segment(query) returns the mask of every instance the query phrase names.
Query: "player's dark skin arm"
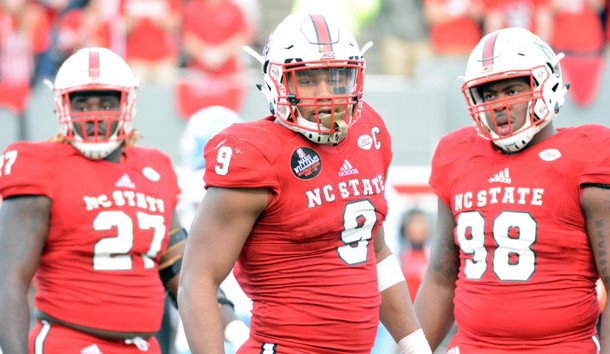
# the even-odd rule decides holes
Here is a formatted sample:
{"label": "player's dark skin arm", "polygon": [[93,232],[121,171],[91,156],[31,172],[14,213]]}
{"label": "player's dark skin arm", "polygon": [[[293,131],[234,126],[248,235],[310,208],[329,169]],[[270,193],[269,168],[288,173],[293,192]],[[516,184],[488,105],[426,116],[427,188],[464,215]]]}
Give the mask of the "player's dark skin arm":
{"label": "player's dark skin arm", "polygon": [[0,250],[2,254],[0,258],[0,268],[4,274],[0,279],[0,319],[0,346],[5,353],[18,354],[28,354],[28,336],[30,320],[30,309],[28,301],[28,291],[33,276],[38,264],[47,235],[51,203],[49,198],[42,196],[18,196],[5,199],[0,209]]}
{"label": "player's dark skin arm", "polygon": [[[380,319],[383,325],[397,342],[420,327],[419,323],[416,317],[409,295],[409,291],[406,281],[402,281],[388,288],[381,292]],[[378,232],[374,240],[374,245],[377,262],[381,261],[389,256],[393,256],[391,251],[385,242],[383,226]]]}
{"label": "player's dark skin arm", "polygon": [[456,225],[451,209],[439,199],[438,204],[436,233],[433,239],[429,264],[423,281],[417,294],[415,302],[415,310],[432,351],[436,350],[449,331],[454,321],[453,308],[453,300],[459,266],[459,251],[453,240],[453,231]]}
{"label": "player's dark skin arm", "polygon": [[218,309],[216,297],[218,287],[232,269],[255,223],[267,206],[268,194],[267,189],[232,189],[211,187],[207,191],[200,205],[190,231],[187,242],[178,295],[178,303],[189,345],[193,354],[206,353],[223,353],[223,344],[222,321]]}
{"label": "player's dark skin arm", "polygon": [[[582,191],[581,205],[586,219],[586,224],[587,232],[597,268],[607,293],[610,291],[610,188],[602,188],[594,186],[586,186]],[[610,306],[606,305],[602,315],[601,329],[600,333],[601,349],[600,354],[610,354]]]}

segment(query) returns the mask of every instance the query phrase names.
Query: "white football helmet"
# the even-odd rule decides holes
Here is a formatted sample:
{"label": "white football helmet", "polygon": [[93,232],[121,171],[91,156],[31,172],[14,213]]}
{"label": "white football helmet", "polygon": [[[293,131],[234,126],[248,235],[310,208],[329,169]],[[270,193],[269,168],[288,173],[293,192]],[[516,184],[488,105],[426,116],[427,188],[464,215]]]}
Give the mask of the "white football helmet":
{"label": "white football helmet", "polygon": [[[555,117],[564,103],[568,87],[563,82],[561,68],[559,62],[563,57],[563,53],[555,54],[549,45],[528,30],[521,28],[506,28],[485,35],[469,55],[462,91],[466,99],[469,111],[480,136],[490,140],[507,153],[522,150],[541,129]],[[510,97],[510,102],[504,102],[507,107],[516,103],[529,102],[527,119],[523,126],[507,134],[499,135],[492,127],[497,126],[493,109],[502,106],[503,101],[499,100],[484,102],[478,89],[481,85],[495,81],[509,79],[518,77],[528,78],[532,89],[526,95]]]}
{"label": "white football helmet", "polygon": [[[337,20],[321,14],[310,14],[297,13],[288,16],[271,34],[263,52],[262,66],[264,82],[260,88],[267,98],[272,113],[285,127],[302,134],[313,142],[323,144],[337,144],[346,137],[348,128],[360,117],[363,91],[363,77],[365,62],[353,35],[342,25]],[[307,96],[298,90],[297,81],[301,84],[307,75],[314,75],[314,70],[325,75],[328,92]],[[303,116],[303,111],[314,111],[311,115]]]}
{"label": "white football helmet", "polygon": [[[59,69],[53,85],[53,96],[60,127],[60,134],[87,158],[94,159],[104,159],[117,148],[131,133],[137,89],[136,79],[130,67],[121,57],[110,50],[105,48],[85,48],[79,50],[64,61]],[[71,94],[85,91],[112,91],[120,94],[120,109],[116,111],[98,111],[76,112],[72,110],[70,99]],[[87,130],[86,125],[94,125],[93,132]],[[106,124],[105,129],[98,129],[102,124]]]}
{"label": "white football helmet", "polygon": [[242,122],[241,117],[234,111],[228,108],[221,106],[211,106],[200,109],[189,118],[187,125],[180,139],[180,158],[183,165],[191,170],[200,170],[205,168],[205,161],[203,155],[204,147],[211,138],[225,128],[235,123]]}

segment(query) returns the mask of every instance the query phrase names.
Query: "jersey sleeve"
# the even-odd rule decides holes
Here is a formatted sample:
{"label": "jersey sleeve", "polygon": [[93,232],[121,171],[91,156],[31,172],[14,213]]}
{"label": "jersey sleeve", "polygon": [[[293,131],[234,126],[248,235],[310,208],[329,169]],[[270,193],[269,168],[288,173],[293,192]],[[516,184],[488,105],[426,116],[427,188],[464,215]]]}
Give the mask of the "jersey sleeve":
{"label": "jersey sleeve", "polygon": [[451,205],[449,196],[450,194],[447,184],[447,179],[443,177],[448,169],[448,160],[446,157],[449,152],[450,147],[446,137],[445,137],[440,140],[434,153],[431,165],[431,174],[429,180],[429,184],[433,192],[447,205]]}
{"label": "jersey sleeve", "polygon": [[590,183],[595,183],[599,184],[610,185],[610,129],[604,126],[591,124],[583,127],[584,140],[580,145],[589,151],[581,154],[584,167],[578,177],[579,185]]}
{"label": "jersey sleeve", "polygon": [[171,199],[172,203],[172,207],[174,210],[177,206],[181,192],[176,171],[169,156],[163,153],[160,153],[160,159],[163,161],[164,171],[166,171],[169,182],[168,195]]}
{"label": "jersey sleeve", "polygon": [[52,199],[53,193],[52,183],[50,183],[51,175],[49,172],[50,167],[43,150],[36,148],[36,144],[20,142],[9,145],[3,152],[0,162],[0,195],[5,199],[12,196],[21,195],[44,195]]}
{"label": "jersey sleeve", "polygon": [[204,151],[205,165],[205,172],[204,176],[205,188],[212,186],[216,187],[233,188],[268,188],[279,193],[279,179],[273,166],[266,155],[256,146],[250,143],[244,138],[239,138],[228,133],[220,133],[215,136],[207,143]]}

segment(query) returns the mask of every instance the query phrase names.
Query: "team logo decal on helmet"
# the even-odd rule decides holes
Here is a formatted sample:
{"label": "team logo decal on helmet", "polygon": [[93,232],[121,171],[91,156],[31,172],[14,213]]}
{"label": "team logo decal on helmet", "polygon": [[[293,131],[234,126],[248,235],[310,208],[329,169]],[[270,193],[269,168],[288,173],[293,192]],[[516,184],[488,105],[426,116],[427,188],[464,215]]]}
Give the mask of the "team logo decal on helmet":
{"label": "team logo decal on helmet", "polygon": [[299,147],[292,153],[291,160],[291,169],[293,173],[297,178],[305,180],[313,179],[321,173],[322,163],[319,154],[315,151],[307,147]]}

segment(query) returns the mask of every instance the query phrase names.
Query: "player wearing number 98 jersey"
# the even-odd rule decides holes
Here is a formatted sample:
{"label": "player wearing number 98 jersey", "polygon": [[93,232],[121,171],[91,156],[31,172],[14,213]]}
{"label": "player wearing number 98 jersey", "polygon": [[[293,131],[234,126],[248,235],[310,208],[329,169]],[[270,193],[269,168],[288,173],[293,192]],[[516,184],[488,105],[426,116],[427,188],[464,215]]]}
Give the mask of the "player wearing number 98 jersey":
{"label": "player wearing number 98 jersey", "polygon": [[[526,30],[510,28],[487,35],[472,52],[466,72],[466,81],[463,87],[476,127],[467,127],[448,134],[439,143],[432,162],[431,187],[438,197],[438,227],[430,264],[416,300],[416,309],[432,348],[436,348],[455,319],[458,329],[449,346],[448,353],[470,354],[475,353],[495,354],[521,352],[536,354],[567,353],[596,354],[601,344],[595,333],[598,310],[595,288],[600,275],[607,289],[610,280],[607,266],[610,243],[610,129],[595,125],[556,129],[551,122],[563,103],[566,87],[562,80],[559,59],[547,44]],[[602,323],[602,330],[605,335],[610,328]],[[601,342],[602,349],[610,344]]]}
{"label": "player wearing number 98 jersey", "polygon": [[[390,136],[380,116],[362,100],[364,60],[353,37],[332,18],[316,14],[295,14],[285,19],[272,34],[263,60],[264,84],[261,88],[269,100],[273,115],[257,121],[234,124],[213,137],[205,146],[205,182],[207,190],[193,223],[186,248],[179,295],[180,310],[190,348],[197,353],[219,352],[222,348],[222,338],[213,296],[221,281],[226,277],[236,261],[235,276],[253,303],[250,337],[237,353],[319,353],[371,353],[379,318],[394,337],[403,342],[403,353],[431,353],[413,311],[402,272],[385,243],[382,226],[388,207],[384,195],[386,176],[392,156]],[[201,328],[211,329],[206,337],[201,335]]]}

